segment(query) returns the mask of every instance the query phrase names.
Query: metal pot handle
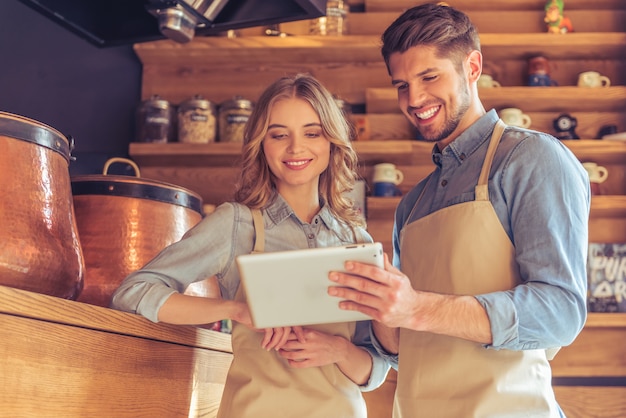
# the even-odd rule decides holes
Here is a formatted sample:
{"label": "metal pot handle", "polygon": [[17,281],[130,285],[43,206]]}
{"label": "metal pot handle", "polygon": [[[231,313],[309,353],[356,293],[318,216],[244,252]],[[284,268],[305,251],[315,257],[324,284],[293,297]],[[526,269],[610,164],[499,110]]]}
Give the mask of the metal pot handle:
{"label": "metal pot handle", "polygon": [[133,161],[129,159],[120,157],[112,157],[105,162],[103,170],[103,174],[106,175],[108,174],[108,170],[110,166],[111,165],[116,162],[123,163],[130,165],[134,169],[135,173],[135,175],[138,179],[140,176],[140,170],[137,164]]}

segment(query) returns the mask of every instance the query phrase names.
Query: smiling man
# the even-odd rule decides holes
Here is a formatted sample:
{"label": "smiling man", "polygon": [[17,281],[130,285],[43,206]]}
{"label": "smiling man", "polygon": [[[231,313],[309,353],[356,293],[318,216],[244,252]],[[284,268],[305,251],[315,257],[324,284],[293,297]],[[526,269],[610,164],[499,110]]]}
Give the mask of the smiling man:
{"label": "smiling man", "polygon": [[372,336],[380,353],[395,361],[398,375],[393,417],[563,417],[552,390],[549,360],[560,347],[572,343],[586,320],[586,261],[590,196],[588,177],[578,160],[559,140],[545,133],[503,125],[495,110],[486,112],[478,97],[477,86],[483,59],[477,30],[465,14],[449,6],[425,4],[405,11],[382,35],[382,53],[398,97],[399,108],[417,129],[420,140],[432,142],[435,170],[405,195],[396,210],[393,237],[393,264],[387,262],[384,270],[352,261],[345,266],[353,274],[331,273],[330,278],[338,284],[328,292],[345,300],[339,304],[344,309],[361,311],[373,317]]}

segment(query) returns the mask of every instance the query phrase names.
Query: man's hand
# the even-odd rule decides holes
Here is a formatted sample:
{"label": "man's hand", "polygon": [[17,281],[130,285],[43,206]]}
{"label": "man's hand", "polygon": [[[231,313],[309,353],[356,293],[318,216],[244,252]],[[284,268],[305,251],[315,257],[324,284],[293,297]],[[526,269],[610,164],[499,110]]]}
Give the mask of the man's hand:
{"label": "man's hand", "polygon": [[345,264],[347,273],[339,272],[330,272],[329,279],[337,284],[328,288],[329,295],[344,299],[339,305],[341,309],[358,311],[370,316],[375,320],[391,328],[401,327],[412,328],[418,295],[412,287],[409,278],[390,263],[387,255],[385,254],[384,269],[368,264],[350,261]]}

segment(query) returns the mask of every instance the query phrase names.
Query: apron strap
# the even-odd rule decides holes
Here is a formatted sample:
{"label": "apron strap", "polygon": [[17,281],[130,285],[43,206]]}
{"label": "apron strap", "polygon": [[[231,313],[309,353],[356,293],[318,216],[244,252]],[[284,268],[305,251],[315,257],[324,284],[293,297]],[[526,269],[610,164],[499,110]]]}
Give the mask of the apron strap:
{"label": "apron strap", "polygon": [[256,236],[254,246],[252,253],[259,253],[264,252],[264,244],[265,240],[264,227],[264,223],[262,213],[260,209],[251,209],[253,220],[254,227]]}
{"label": "apron strap", "polygon": [[506,126],[500,118],[496,123],[490,141],[485,158],[478,181],[478,183],[475,189],[475,200],[480,201],[489,200],[488,187],[488,178],[491,168],[494,156],[502,135]]}

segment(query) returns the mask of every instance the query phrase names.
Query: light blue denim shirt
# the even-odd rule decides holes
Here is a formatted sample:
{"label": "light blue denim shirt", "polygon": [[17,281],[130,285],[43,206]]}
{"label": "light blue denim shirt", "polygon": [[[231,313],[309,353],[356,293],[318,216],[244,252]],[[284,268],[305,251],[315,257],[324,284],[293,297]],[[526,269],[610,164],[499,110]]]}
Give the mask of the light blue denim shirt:
{"label": "light blue denim shirt", "polygon": [[[234,259],[239,255],[252,253],[255,235],[251,212],[246,206],[235,203],[224,203],[184,235],[183,239],[166,248],[145,266],[127,277],[115,292],[112,299],[112,308],[142,315],[152,321],[157,323],[157,314],[164,302],[175,292],[183,293],[190,284],[216,275],[223,298],[233,300],[241,279]],[[263,211],[265,230],[265,252],[346,245],[356,242],[372,242],[372,237],[362,228],[353,229],[338,221],[331,213],[327,206],[323,206],[310,224],[301,221],[280,195],[276,195],[276,199]],[[369,321],[358,321],[352,342],[368,351],[373,358],[373,367],[369,382],[361,388],[362,392],[372,390],[383,383],[389,368],[388,362],[379,356],[370,340]]]}
{"label": "light blue denim shirt", "polygon": [[[507,126],[495,155],[488,183],[490,200],[503,227],[514,245],[516,260],[520,268],[522,284],[510,290],[478,295],[477,299],[485,308],[489,317],[493,341],[487,348],[516,350],[553,348],[571,344],[582,328],[586,319],[588,219],[590,207],[590,189],[588,175],[574,154],[556,138],[544,133]],[[448,206],[474,200],[474,192],[490,138],[499,115],[492,109],[464,132],[440,153],[436,146],[432,151],[436,169],[403,197],[396,211],[393,238],[394,251],[393,264],[401,270],[399,240],[402,226]],[[411,217],[407,219],[423,188],[427,187],[419,206]]]}

